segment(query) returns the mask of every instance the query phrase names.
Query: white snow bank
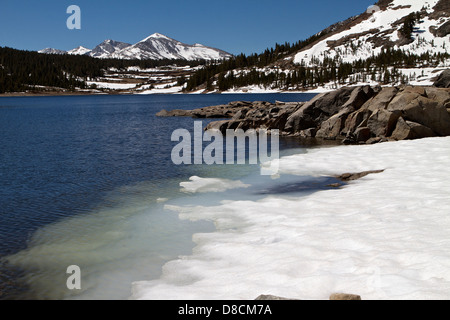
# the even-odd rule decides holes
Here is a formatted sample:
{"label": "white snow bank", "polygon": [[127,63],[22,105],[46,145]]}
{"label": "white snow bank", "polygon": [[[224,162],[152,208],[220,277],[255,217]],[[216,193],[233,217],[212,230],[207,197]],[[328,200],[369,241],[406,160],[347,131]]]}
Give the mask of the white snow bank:
{"label": "white snow bank", "polygon": [[99,88],[111,89],[118,90],[123,90],[135,88],[137,85],[137,83],[115,83],[107,82],[91,81],[87,81],[87,84],[90,85],[94,85],[94,84]]}
{"label": "white snow bank", "polygon": [[136,94],[148,95],[153,94],[178,94],[182,93],[183,87],[181,86],[167,86],[167,84],[163,84],[165,85],[159,85],[152,89],[145,89],[141,91],[135,91]]}
{"label": "white snow bank", "polygon": [[361,295],[363,299],[450,299],[450,287],[450,196],[450,137],[388,143],[366,146],[343,146],[310,150],[309,153],[281,158],[280,172],[302,175],[327,175],[378,169],[386,169],[383,173],[369,175],[342,188],[317,192],[301,198],[273,196],[257,201],[227,201],[217,206],[169,207],[179,212],[182,219],[208,219],[215,221],[217,232],[197,234],[193,238],[197,245],[191,256],[185,256],[165,264],[162,277],[158,280],[136,282],[133,286],[134,299],[254,299],[260,294],[271,294],[302,299],[327,299],[332,292],[347,292]]}

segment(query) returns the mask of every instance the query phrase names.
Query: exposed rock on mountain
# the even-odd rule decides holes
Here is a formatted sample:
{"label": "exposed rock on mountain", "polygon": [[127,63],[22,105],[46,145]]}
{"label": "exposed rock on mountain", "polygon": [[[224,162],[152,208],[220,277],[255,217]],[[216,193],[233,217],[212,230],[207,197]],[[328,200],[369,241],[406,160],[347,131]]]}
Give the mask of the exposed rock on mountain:
{"label": "exposed rock on mountain", "polygon": [[89,54],[90,56],[100,58],[106,58],[110,57],[110,55],[114,53],[130,46],[132,45],[127,43],[111,40],[106,40],[100,44],[93,49]]}

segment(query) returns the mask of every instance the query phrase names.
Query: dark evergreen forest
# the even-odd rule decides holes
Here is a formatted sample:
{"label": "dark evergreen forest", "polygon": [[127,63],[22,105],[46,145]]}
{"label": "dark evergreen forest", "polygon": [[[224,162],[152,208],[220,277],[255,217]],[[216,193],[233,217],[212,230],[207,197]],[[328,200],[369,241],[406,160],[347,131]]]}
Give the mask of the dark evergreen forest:
{"label": "dark evergreen forest", "polygon": [[5,47],[0,47],[0,93],[11,92],[22,92],[27,90],[40,91],[43,86],[60,88],[74,91],[77,88],[83,89],[87,88],[86,80],[103,76],[106,70],[110,68],[123,69],[132,66],[137,66],[143,69],[171,65],[184,66],[188,65],[193,66],[203,65],[206,61],[166,60],[135,60],[101,59],[93,58],[88,56],[48,54],[41,54],[36,52],[19,50]]}

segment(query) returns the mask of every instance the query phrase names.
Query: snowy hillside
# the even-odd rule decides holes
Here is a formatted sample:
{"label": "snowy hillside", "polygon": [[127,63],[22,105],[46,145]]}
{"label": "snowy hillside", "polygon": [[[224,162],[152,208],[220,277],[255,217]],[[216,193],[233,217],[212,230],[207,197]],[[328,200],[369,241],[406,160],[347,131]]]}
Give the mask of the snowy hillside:
{"label": "snowy hillside", "polygon": [[[399,49],[420,54],[428,51],[445,53],[450,46],[448,34],[440,37],[436,31],[449,22],[449,13],[439,9],[445,9],[444,0],[391,0],[384,9],[381,0],[379,4],[369,8],[367,12],[356,19],[357,23],[344,24],[339,31],[322,40],[311,47],[296,54],[294,58],[294,63],[312,67],[327,57],[331,59],[337,58],[343,62],[353,62],[360,59],[366,59],[381,52],[384,47],[388,46],[394,49]],[[402,32],[406,16],[420,12],[421,20],[414,25],[411,39],[405,39]],[[440,8],[435,6],[441,1]]]}
{"label": "snowy hillside", "polygon": [[[450,68],[450,0],[379,0],[376,4],[369,7],[365,12],[334,24],[309,38],[293,44],[279,45],[258,55],[248,56],[244,59],[239,57],[235,65],[242,65],[240,69],[232,69],[234,64],[224,64],[218,67],[208,69],[203,75],[199,73],[187,82],[188,91],[240,93],[241,92],[284,92],[301,91],[320,92],[334,90],[344,86],[373,85],[389,86],[406,84],[413,85],[432,85],[438,76],[445,70]],[[205,79],[205,75],[212,73],[216,68],[222,72],[201,83],[197,79]]]}

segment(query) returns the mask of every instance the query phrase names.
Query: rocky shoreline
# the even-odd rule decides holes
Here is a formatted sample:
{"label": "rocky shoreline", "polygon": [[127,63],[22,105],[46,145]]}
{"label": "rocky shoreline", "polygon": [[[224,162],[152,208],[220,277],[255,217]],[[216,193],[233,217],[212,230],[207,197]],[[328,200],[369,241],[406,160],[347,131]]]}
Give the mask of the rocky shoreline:
{"label": "rocky shoreline", "polygon": [[[373,87],[369,86],[348,87],[318,95],[308,102],[298,102],[290,103],[278,102],[272,103],[260,101],[253,102],[238,101],[223,105],[187,110],[160,111],[157,115],[164,117],[180,116],[198,118],[218,119],[207,125],[206,129],[215,129],[224,133],[229,129],[278,129],[283,136],[302,137],[325,142],[332,141],[345,144],[372,144],[381,142],[424,138],[429,137],[450,136],[450,77],[440,77],[434,86]],[[334,177],[344,183],[350,182],[372,174],[381,173],[385,170],[372,170],[354,173],[345,173]],[[332,293],[328,300],[362,300],[360,295],[344,293]],[[296,300],[298,299],[266,294],[262,294],[254,300]],[[331,187],[341,187],[342,183],[337,183]]]}
{"label": "rocky shoreline", "polygon": [[370,144],[387,141],[393,141],[450,135],[450,89],[444,79],[439,79],[436,83],[444,83],[443,87],[431,86],[373,87],[369,86],[345,87],[335,91],[319,94],[308,102],[280,102],[272,103],[261,101],[238,101],[223,105],[213,106],[190,110],[174,110],[170,111],[162,110],[156,114],[162,117],[180,116],[198,118],[223,119],[209,123],[205,129],[215,129],[225,133],[227,129],[265,129],[269,131],[275,129],[279,130],[281,136],[291,136],[314,139],[320,141],[334,140],[346,144]]}

